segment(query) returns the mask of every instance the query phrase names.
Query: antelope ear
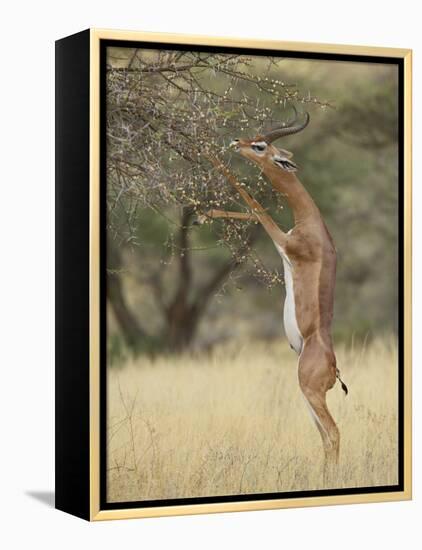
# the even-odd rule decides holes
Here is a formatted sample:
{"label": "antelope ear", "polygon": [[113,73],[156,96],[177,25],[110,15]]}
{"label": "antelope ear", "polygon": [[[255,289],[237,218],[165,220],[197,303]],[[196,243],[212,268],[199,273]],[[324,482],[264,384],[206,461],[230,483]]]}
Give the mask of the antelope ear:
{"label": "antelope ear", "polygon": [[283,149],[279,149],[279,151],[283,157],[287,157],[285,158],[290,159],[293,157],[293,153],[287,150]]}
{"label": "antelope ear", "polygon": [[291,172],[295,172],[297,170],[297,166],[293,161],[288,158],[279,155],[275,155],[273,158],[274,165],[275,164],[284,170]]}

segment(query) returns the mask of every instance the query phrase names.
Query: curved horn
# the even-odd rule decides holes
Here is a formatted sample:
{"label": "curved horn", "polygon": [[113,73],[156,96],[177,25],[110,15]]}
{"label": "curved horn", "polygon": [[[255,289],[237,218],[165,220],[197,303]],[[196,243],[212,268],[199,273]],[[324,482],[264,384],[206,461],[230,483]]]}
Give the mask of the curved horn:
{"label": "curved horn", "polygon": [[[305,112],[305,120],[301,124],[284,126],[271,131],[264,135],[262,139],[268,143],[271,143],[279,138],[283,137],[297,133],[301,131],[308,125],[310,120],[310,116],[308,112]],[[292,123],[293,124],[297,121],[297,117]]]}
{"label": "curved horn", "polygon": [[292,108],[294,113],[294,117],[292,120],[288,120],[287,122],[282,124],[282,127],[290,127],[297,123],[299,116],[298,112],[295,106],[296,105],[291,105]]}

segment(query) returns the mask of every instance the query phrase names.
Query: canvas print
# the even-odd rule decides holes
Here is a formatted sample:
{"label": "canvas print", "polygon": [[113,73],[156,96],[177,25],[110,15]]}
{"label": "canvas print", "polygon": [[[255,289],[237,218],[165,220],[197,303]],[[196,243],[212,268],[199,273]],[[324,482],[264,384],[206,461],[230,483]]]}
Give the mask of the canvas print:
{"label": "canvas print", "polygon": [[323,490],[349,490],[394,487],[399,483],[399,267],[399,68],[393,63],[283,55],[266,52],[201,48],[108,45],[104,69],[105,173],[105,268],[106,317],[104,374],[106,387],[105,466],[106,502],[116,504],[243,496],[306,494]]}

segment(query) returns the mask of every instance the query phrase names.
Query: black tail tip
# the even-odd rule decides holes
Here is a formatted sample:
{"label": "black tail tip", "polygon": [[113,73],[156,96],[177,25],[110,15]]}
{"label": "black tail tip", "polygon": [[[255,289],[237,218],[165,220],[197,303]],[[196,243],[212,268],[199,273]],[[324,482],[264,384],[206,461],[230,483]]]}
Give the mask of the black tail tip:
{"label": "black tail tip", "polygon": [[348,389],[346,385],[345,386],[344,382],[340,381],[342,390],[344,391],[346,396],[348,395]]}

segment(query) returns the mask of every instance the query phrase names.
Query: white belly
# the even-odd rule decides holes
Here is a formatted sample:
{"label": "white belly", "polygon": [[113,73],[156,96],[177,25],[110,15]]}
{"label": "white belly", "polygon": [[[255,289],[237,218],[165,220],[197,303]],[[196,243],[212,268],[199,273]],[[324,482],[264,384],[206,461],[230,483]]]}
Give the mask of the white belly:
{"label": "white belly", "polygon": [[284,307],[284,325],[286,336],[291,346],[299,355],[302,351],[303,339],[299,329],[296,317],[295,304],[294,287],[291,264],[289,259],[280,246],[276,244],[276,247],[283,261],[285,285],[286,295]]}

